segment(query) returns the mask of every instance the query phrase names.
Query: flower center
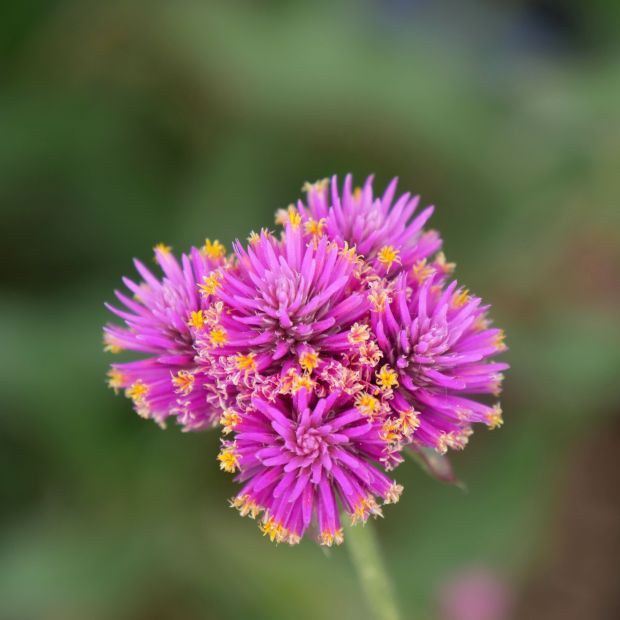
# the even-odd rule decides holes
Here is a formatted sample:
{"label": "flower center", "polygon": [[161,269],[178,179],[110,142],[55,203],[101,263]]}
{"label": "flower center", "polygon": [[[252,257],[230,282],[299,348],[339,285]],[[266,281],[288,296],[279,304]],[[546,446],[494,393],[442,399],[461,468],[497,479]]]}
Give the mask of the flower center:
{"label": "flower center", "polygon": [[301,427],[296,430],[296,441],[295,452],[301,456],[308,456],[317,457],[321,451],[325,450],[327,446],[321,433],[320,429],[314,428],[305,429]]}

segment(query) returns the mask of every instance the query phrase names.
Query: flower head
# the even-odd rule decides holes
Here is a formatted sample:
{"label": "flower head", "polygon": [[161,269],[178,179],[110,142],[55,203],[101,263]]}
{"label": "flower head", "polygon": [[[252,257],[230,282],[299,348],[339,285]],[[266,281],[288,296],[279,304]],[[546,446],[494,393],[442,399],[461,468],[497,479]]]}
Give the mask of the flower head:
{"label": "flower head", "polygon": [[295,544],[311,530],[320,544],[329,546],[343,541],[340,510],[355,523],[381,514],[381,504],[396,502],[403,489],[389,477],[407,445],[433,475],[447,481],[457,480],[439,453],[465,446],[476,422],[495,430],[503,424],[501,406],[496,401],[507,364],[493,359],[506,349],[503,331],[491,326],[486,304],[449,278],[456,267],[445,258],[438,233],[424,229],[434,207],[418,210],[419,199],[406,193],[396,198],[396,179],[378,197],[374,194],[372,177],[354,190],[350,174],[340,190],[336,177],[304,186],[307,200],[277,211],[276,223],[284,228],[279,237],[265,229],[250,234],[246,246],[237,241],[229,259],[221,242],[208,240],[178,261],[164,244],[155,247],[155,258],[164,273],[160,280],[138,261],[134,262],[143,282],[123,281],[134,297],[115,292],[123,308],[108,306],[125,324],[105,326],[105,349],[113,353],[129,350],[143,354],[141,359],[111,365],[109,386],[132,399],[136,412],[161,424],[171,415],[187,430],[200,430],[219,423],[222,446],[217,459],[221,470],[235,475],[242,487],[231,503],[243,515],[260,520],[260,530],[273,541]]}
{"label": "flower head", "polygon": [[241,364],[251,354],[254,368],[263,374],[281,373],[291,361],[299,362],[305,371],[311,371],[328,359],[339,355],[350,347],[348,338],[356,322],[368,312],[367,294],[352,262],[340,253],[336,245],[321,237],[316,244],[309,243],[300,227],[288,223],[283,240],[278,240],[264,232],[246,249],[237,242],[235,246],[236,264],[223,272],[220,286],[213,296],[214,308],[218,303],[220,310],[209,330],[211,337],[205,346],[219,356],[234,357]]}
{"label": "flower head", "polygon": [[379,345],[389,365],[389,372],[384,367],[378,375],[378,383],[383,386],[388,382],[395,388],[391,406],[397,412],[416,410],[418,426],[415,432],[416,443],[444,452],[448,447],[462,448],[471,432],[472,423],[483,422],[493,429],[501,424],[501,410],[498,405],[488,405],[471,397],[477,394],[498,396],[506,364],[489,360],[506,349],[502,330],[491,328],[486,317],[488,306],[484,306],[479,298],[471,296],[465,289],[458,289],[455,281],[445,288],[432,284],[429,279],[411,289],[402,275],[396,280],[390,302],[381,310],[372,310],[372,326]]}
{"label": "flower head", "polygon": [[179,262],[168,247],[161,244],[155,247],[155,260],[164,273],[163,278],[159,279],[139,261],[134,262],[142,281],[137,283],[127,277],[122,280],[133,297],[119,291],[114,292],[124,308],[120,309],[110,304],[106,304],[109,310],[124,321],[124,326],[109,324],[104,329],[105,348],[111,352],[130,351],[141,353],[147,357],[136,361],[113,364],[109,376],[109,385],[117,391],[123,388],[126,396],[132,399],[136,411],[144,417],[153,419],[162,425],[171,414],[188,430],[198,429],[212,424],[219,414],[208,401],[209,372],[205,364],[196,364],[195,357],[193,330],[199,328],[203,321],[203,309],[210,303],[210,296],[199,289],[200,284],[212,279],[224,262],[222,257],[212,258],[195,248]]}
{"label": "flower head", "polygon": [[368,177],[363,187],[354,189],[351,175],[347,175],[341,192],[336,177],[304,186],[307,195],[306,204],[299,202],[298,207],[307,230],[320,231],[343,247],[354,247],[378,274],[394,276],[402,270],[409,270],[416,262],[426,259],[441,248],[441,240],[435,231],[423,231],[435,207],[429,206],[416,215],[420,197],[406,193],[395,199],[397,178],[391,182],[381,196],[374,196],[372,176]]}
{"label": "flower head", "polygon": [[253,399],[252,406],[234,427],[234,439],[224,441],[220,457],[221,468],[238,473],[237,480],[244,485],[231,503],[243,514],[256,518],[261,513],[261,528],[265,535],[278,542],[297,543],[314,522],[319,543],[330,546],[342,542],[343,536],[338,505],[340,504],[353,522],[364,521],[369,517],[381,514],[380,503],[394,503],[403,489],[382,472],[387,463],[395,464],[401,461],[382,437],[382,424],[361,414],[354,405],[351,396],[335,391],[325,398],[317,399],[303,389],[294,396],[280,397],[271,402],[258,398]]}

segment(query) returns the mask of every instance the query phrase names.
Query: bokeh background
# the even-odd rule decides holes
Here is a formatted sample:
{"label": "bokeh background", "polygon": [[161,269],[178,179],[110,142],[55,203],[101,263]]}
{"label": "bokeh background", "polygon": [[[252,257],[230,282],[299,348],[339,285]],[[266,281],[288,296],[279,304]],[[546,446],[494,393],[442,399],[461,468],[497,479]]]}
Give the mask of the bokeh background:
{"label": "bokeh background", "polygon": [[275,547],[226,505],[234,483],[218,470],[216,433],[187,435],[142,421],[104,385],[109,355],[102,353],[101,326],[108,318],[102,304],[131,268],[132,256],[150,261],[152,245],[163,240],[179,252],[209,236],[227,243],[273,221],[273,213],[299,196],[302,182],[351,171],[359,181],[374,171],[379,187],[393,177],[438,207],[432,225],[442,231],[448,258],[457,262],[459,278],[493,305],[496,323],[507,328],[510,364],[503,400],[506,424],[499,432],[478,431],[466,451],[452,461],[468,492],[439,484],[409,462],[395,472],[407,491],[377,527],[405,618],[440,620],[620,619],[620,391],[620,8],[614,0],[388,1],[255,2],[24,0],[0,7],[0,474],[0,616],[1,620],[369,619],[345,547],[326,553],[312,543]]}

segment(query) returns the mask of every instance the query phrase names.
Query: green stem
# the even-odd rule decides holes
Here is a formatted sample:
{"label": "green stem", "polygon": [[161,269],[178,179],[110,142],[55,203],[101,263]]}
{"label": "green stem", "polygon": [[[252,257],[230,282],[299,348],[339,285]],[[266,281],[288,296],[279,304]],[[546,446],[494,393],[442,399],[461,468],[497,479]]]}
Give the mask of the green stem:
{"label": "green stem", "polygon": [[348,549],[368,604],[377,620],[399,620],[400,616],[397,607],[391,582],[382,559],[373,523],[369,521],[364,525],[360,524],[353,527],[347,527],[347,535],[345,541],[345,545]]}

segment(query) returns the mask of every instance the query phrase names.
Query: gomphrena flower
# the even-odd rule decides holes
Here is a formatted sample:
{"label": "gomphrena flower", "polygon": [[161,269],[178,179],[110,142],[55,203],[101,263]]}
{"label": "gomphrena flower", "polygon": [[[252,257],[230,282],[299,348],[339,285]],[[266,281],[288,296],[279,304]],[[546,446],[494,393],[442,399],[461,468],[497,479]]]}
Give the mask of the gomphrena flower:
{"label": "gomphrena flower", "polygon": [[294,362],[308,370],[347,351],[357,322],[368,315],[369,303],[365,286],[358,271],[358,265],[352,255],[341,251],[338,245],[323,237],[309,244],[298,223],[288,223],[282,240],[265,231],[252,237],[247,250],[239,243],[235,243],[236,264],[225,271],[214,295],[211,315],[215,319],[207,327],[203,340],[210,354],[225,359],[240,371],[255,370],[264,376],[285,373]]}
{"label": "gomphrena flower", "polygon": [[[372,176],[368,177],[362,188],[353,189],[352,175],[347,175],[341,193],[338,188],[337,176],[304,186],[308,204],[299,201],[297,207],[306,233],[310,235],[324,234],[344,247],[354,247],[377,274],[393,276],[434,254],[441,248],[441,239],[435,230],[424,231],[424,227],[434,211],[434,206],[428,206],[416,215],[420,197],[406,193],[395,199],[397,179],[393,179],[381,196],[374,196]],[[287,212],[280,212],[279,220],[286,219]],[[296,212],[293,206],[289,211],[289,216]]]}
{"label": "gomphrena flower", "polygon": [[133,263],[143,280],[139,284],[126,277],[122,280],[134,297],[130,297],[118,290],[114,293],[125,309],[106,304],[107,308],[124,321],[125,326],[108,324],[104,329],[105,350],[116,353],[126,350],[147,354],[145,358],[130,362],[113,364],[109,373],[109,385],[116,391],[123,388],[126,396],[132,399],[136,410],[142,417],[155,419],[161,426],[169,416],[175,416],[186,430],[197,430],[211,425],[219,418],[219,412],[214,409],[210,375],[206,364],[197,365],[192,330],[202,323],[202,310],[208,306],[219,271],[226,263],[223,245],[207,240],[204,249],[193,248],[188,255],[182,255],[180,263],[173,255],[170,248],[161,244],[154,248],[155,259],[165,276],[160,280],[137,259]]}
{"label": "gomphrena flower", "polygon": [[239,472],[237,480],[245,484],[231,503],[245,516],[260,517],[260,529],[272,540],[294,544],[298,542],[312,523],[316,523],[316,536],[320,544],[329,546],[343,542],[343,534],[339,513],[339,505],[354,523],[381,514],[380,503],[395,503],[403,489],[382,472],[387,462],[393,465],[400,461],[399,455],[392,453],[389,443],[382,437],[382,423],[361,414],[354,405],[352,397],[342,392],[334,392],[325,398],[317,399],[304,388],[293,396],[279,397],[272,402],[257,397],[235,427],[232,440],[224,440],[219,457],[221,468],[230,472]]}
{"label": "gomphrena flower", "polygon": [[321,544],[330,545],[342,542],[341,509],[354,523],[380,514],[380,504],[395,502],[403,489],[386,474],[401,462],[404,449],[412,449],[428,464],[448,450],[464,448],[476,422],[494,429],[503,423],[497,398],[507,364],[493,360],[506,349],[503,331],[491,326],[487,305],[450,279],[455,267],[444,258],[438,233],[424,228],[434,207],[417,212],[419,199],[406,193],[396,199],[396,179],[380,196],[374,196],[372,177],[355,190],[349,174],[340,192],[336,178],[304,186],[307,200],[276,214],[283,231],[279,237],[266,230],[249,235],[247,246],[236,241],[233,256],[226,258],[222,244],[207,242],[202,251],[194,248],[178,262],[163,245],[155,249],[156,260],[165,274],[161,281],[136,260],[143,283],[123,280],[135,298],[116,292],[125,309],[110,308],[126,325],[105,327],[107,350],[132,350],[145,354],[145,359],[111,366],[110,385],[133,399],[138,413],[162,423],[173,415],[186,430],[200,430],[220,421],[222,439],[219,467],[234,474],[243,486],[231,503],[244,515],[260,519],[260,528],[272,541],[296,543],[311,529]]}
{"label": "gomphrena flower", "polygon": [[371,312],[372,326],[385,360],[395,373],[392,407],[395,411],[415,410],[418,424],[413,439],[417,445],[434,448],[443,454],[448,448],[463,448],[470,434],[472,423],[480,422],[494,428],[502,424],[500,404],[492,405],[472,399],[471,395],[482,394],[499,395],[503,370],[509,368],[507,364],[488,360],[506,349],[503,330],[490,327],[487,316],[488,306],[482,305],[480,298],[472,296],[454,281],[446,287],[433,284],[433,277],[411,284],[403,274],[392,283],[387,304]]}

